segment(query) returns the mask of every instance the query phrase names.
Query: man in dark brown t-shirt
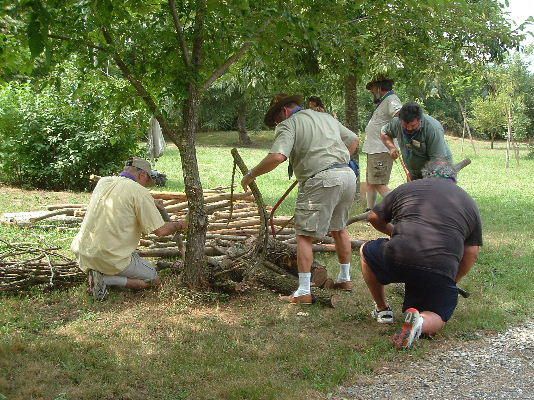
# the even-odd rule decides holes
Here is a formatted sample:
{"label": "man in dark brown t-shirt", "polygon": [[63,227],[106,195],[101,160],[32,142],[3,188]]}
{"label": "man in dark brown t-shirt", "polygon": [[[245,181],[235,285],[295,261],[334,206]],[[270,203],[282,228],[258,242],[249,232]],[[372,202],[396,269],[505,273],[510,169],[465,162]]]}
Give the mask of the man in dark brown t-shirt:
{"label": "man in dark brown t-shirt", "polygon": [[421,333],[432,335],[444,327],[445,323],[452,315],[457,303],[458,289],[455,284],[468,272],[475,262],[482,244],[482,230],[479,210],[473,199],[456,184],[456,171],[447,161],[436,161],[428,164],[423,171],[425,179],[414,181],[401,185],[389,194],[382,203],[374,207],[368,221],[378,230],[389,235],[390,239],[378,239],[365,243],[361,250],[362,274],[377,305],[372,315],[381,323],[393,323],[393,314],[385,299],[384,285],[395,282],[406,283],[403,311],[407,313],[402,331],[393,338],[397,348],[409,348]]}

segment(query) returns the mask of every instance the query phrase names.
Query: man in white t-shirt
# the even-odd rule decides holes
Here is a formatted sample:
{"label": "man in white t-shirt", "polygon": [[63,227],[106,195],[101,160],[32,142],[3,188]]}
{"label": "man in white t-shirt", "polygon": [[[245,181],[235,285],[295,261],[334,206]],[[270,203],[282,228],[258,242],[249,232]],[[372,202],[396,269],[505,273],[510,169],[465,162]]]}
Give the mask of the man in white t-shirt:
{"label": "man in white t-shirt", "polygon": [[381,127],[390,122],[398,113],[402,106],[400,99],[393,90],[393,80],[387,77],[378,77],[366,84],[366,89],[372,93],[376,108],[365,129],[366,136],[362,151],[367,154],[367,167],[366,171],[367,191],[366,195],[367,205],[367,210],[372,209],[376,203],[377,193],[384,197],[390,190],[388,185],[390,178],[393,161],[386,146],[382,142],[380,138]]}
{"label": "man in white t-shirt", "polygon": [[103,300],[108,293],[107,286],[116,286],[134,289],[144,289],[160,283],[157,272],[152,264],[138,255],[135,251],[142,235],[152,233],[158,236],[167,236],[186,227],[186,221],[164,222],[150,191],[146,188],[153,185],[153,173],[150,163],[143,159],[135,157],[126,162],[126,166],[119,176],[110,176],[101,178],[93,191],[87,210],[79,232],[70,247],[77,257],[80,269],[88,274],[90,290],[96,300]]}

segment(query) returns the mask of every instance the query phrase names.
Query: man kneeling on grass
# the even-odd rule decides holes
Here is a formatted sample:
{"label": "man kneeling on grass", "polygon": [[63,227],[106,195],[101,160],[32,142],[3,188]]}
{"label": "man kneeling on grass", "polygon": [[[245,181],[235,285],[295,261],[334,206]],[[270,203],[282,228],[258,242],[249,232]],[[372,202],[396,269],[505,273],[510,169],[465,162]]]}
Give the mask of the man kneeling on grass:
{"label": "man kneeling on grass", "polygon": [[96,300],[103,300],[108,293],[107,286],[116,286],[134,289],[143,289],[160,284],[157,272],[153,265],[134,252],[142,235],[152,233],[158,236],[166,236],[186,227],[186,221],[169,222],[165,223],[147,187],[153,185],[153,173],[150,163],[143,159],[135,157],[126,162],[126,166],[120,175],[101,178],[93,191],[82,225],[72,244],[71,248],[76,255],[80,268],[88,274],[90,292]]}
{"label": "man kneeling on grass", "polygon": [[365,243],[360,250],[363,277],[376,303],[372,316],[380,323],[393,323],[393,313],[385,299],[384,286],[391,283],[405,283],[405,293],[403,309],[405,321],[400,332],[393,336],[393,344],[399,349],[411,347],[421,334],[433,335],[444,327],[456,308],[458,296],[457,282],[467,274],[476,261],[482,241],[482,231],[479,211],[475,202],[465,191],[456,185],[456,172],[450,163],[443,161],[431,161],[423,170],[424,179],[403,184],[388,194],[383,202],[373,208],[368,221],[379,231],[389,235],[390,239],[382,238]]}

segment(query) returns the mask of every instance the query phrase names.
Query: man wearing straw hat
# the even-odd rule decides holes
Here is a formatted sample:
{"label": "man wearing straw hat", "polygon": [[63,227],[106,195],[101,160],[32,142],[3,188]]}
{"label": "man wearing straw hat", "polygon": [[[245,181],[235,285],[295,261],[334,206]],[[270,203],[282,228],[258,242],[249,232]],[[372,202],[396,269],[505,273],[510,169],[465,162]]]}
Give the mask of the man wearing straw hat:
{"label": "man wearing straw hat", "polygon": [[359,142],[357,135],[341,124],[329,114],[301,108],[302,97],[279,94],[273,98],[265,117],[265,124],[270,127],[275,127],[275,140],[268,155],[242,178],[241,184],[245,188],[256,178],[271,171],[289,158],[289,176],[294,173],[299,183],[299,190],[295,210],[295,228],[297,236],[297,258],[299,274],[299,288],[290,296],[286,296],[281,299],[294,304],[312,304],[311,286],[311,267],[313,260],[312,243],[314,238],[321,238],[330,232],[335,241],[340,268],[335,287],[344,290],[352,290],[350,273],[351,245],[346,226],[350,209],[356,192],[356,182],[353,170],[348,166],[350,155],[357,150]]}

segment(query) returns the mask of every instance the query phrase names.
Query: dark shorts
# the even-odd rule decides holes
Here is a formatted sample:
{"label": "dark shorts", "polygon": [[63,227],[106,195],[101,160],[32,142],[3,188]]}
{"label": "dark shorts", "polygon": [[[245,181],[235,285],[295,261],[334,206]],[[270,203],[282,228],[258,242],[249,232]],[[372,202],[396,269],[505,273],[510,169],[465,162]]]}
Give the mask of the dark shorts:
{"label": "dark shorts", "polygon": [[387,262],[384,257],[384,246],[389,239],[382,238],[365,243],[362,251],[366,261],[380,283],[384,285],[392,283],[405,283],[405,294],[403,306],[403,312],[408,308],[413,307],[421,311],[430,311],[439,315],[443,321],[448,321],[452,315],[457,305],[458,299],[458,289],[454,281],[450,278],[446,276],[412,266],[396,265]]}

